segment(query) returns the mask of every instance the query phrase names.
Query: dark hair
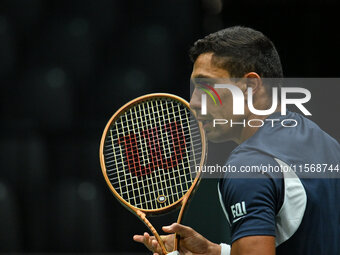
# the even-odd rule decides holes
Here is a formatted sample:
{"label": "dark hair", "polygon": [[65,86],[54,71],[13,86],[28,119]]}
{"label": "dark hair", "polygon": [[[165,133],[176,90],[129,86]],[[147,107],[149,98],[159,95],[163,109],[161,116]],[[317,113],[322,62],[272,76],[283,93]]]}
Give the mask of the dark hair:
{"label": "dark hair", "polygon": [[283,76],[282,68],[279,56],[273,43],[262,33],[248,27],[234,26],[216,32],[208,35],[202,39],[196,41],[188,54],[194,63],[200,54],[211,52],[213,53],[213,60],[216,65],[227,70],[233,78],[240,78],[249,72],[255,72],[264,78],[282,78]]}

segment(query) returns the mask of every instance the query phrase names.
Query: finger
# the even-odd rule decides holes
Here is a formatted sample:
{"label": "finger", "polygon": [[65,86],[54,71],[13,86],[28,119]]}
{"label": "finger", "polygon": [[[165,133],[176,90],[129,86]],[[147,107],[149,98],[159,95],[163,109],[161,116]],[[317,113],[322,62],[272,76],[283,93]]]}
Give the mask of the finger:
{"label": "finger", "polygon": [[162,249],[157,240],[153,240],[152,243],[153,252],[159,254],[163,254],[163,253]]}
{"label": "finger", "polygon": [[[149,236],[148,240],[149,240],[150,243],[153,243],[151,242],[155,240],[158,244],[158,242],[155,236]],[[162,235],[161,238],[163,241]]]}
{"label": "finger", "polygon": [[176,233],[182,236],[183,237],[192,235],[195,231],[191,228],[187,226],[182,225],[177,223],[173,223],[173,224],[169,226],[165,226],[162,228],[164,232],[171,233]]}
{"label": "finger", "polygon": [[134,235],[133,238],[134,241],[142,243],[144,242],[144,236],[142,235]]}
{"label": "finger", "polygon": [[133,240],[137,242],[142,243],[151,251],[153,251],[152,244],[152,240],[153,236],[152,238],[146,231],[143,235],[135,235],[133,236]]}
{"label": "finger", "polygon": [[150,236],[146,231],[143,236],[144,240],[143,238],[143,242],[146,244],[150,244],[151,239],[150,241]]}
{"label": "finger", "polygon": [[155,250],[156,249],[158,248],[158,242],[156,240],[152,240],[152,246]]}
{"label": "finger", "polygon": [[143,238],[143,242],[147,247],[147,248],[151,250],[152,248],[152,242],[153,238],[146,232],[145,231]]}

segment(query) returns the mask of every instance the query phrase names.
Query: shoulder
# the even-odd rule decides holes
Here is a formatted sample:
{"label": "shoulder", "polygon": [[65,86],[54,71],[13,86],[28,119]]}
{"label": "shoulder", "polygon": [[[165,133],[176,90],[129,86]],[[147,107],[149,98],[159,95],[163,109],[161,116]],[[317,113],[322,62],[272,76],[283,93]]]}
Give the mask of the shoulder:
{"label": "shoulder", "polygon": [[270,156],[257,152],[246,152],[238,151],[237,156],[234,154],[227,163],[234,166],[240,172],[234,173],[228,173],[221,179],[219,184],[220,198],[221,203],[231,227],[232,242],[244,236],[259,235],[270,235],[275,236],[275,217],[282,206],[284,195],[284,181],[280,176],[281,172],[277,174],[270,172],[263,172],[264,167],[280,167],[276,161]]}
{"label": "shoulder", "polygon": [[232,152],[227,161],[226,165],[230,167],[227,168],[233,170],[226,173],[225,178],[268,178],[282,178],[281,168],[280,165],[274,157],[264,152],[259,150],[249,149],[245,146],[239,146]]}
{"label": "shoulder", "polygon": [[229,169],[233,169],[236,171],[226,173],[220,181],[219,186],[220,191],[225,204],[230,206],[238,201],[248,201],[248,204],[261,203],[261,201],[265,202],[271,205],[275,212],[279,210],[282,204],[284,192],[284,182],[279,163],[272,157],[258,151],[252,151],[240,149],[234,152],[233,152],[227,162]]}

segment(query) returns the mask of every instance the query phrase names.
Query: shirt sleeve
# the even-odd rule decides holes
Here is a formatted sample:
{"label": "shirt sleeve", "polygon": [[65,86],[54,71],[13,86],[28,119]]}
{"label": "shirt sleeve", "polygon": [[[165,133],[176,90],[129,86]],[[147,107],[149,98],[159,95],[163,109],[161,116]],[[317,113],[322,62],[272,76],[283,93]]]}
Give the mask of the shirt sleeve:
{"label": "shirt sleeve", "polygon": [[[277,173],[276,175],[259,173],[248,173],[246,178],[242,178],[242,176],[226,176],[220,182],[219,187],[222,198],[222,202],[228,215],[229,222],[231,226],[231,238],[233,242],[242,237],[256,235],[266,235],[275,236],[275,217],[282,205],[283,201],[283,187],[284,183]],[[248,158],[245,163],[250,166],[271,165],[278,165],[275,160],[267,156],[258,156],[254,158]],[[236,162],[232,163],[240,170],[240,167],[245,165],[244,160],[243,163]]]}

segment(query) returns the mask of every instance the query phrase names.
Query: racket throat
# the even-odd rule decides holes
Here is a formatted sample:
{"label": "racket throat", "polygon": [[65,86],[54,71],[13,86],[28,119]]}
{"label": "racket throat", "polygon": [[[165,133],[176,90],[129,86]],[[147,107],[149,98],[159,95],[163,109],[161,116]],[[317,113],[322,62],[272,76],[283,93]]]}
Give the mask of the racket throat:
{"label": "racket throat", "polygon": [[146,214],[139,210],[137,210],[136,213],[144,223],[150,230],[157,240],[160,245],[162,250],[164,254],[168,254],[169,253],[166,249],[165,245],[159,234],[158,234],[156,230],[150,222],[146,217]]}

